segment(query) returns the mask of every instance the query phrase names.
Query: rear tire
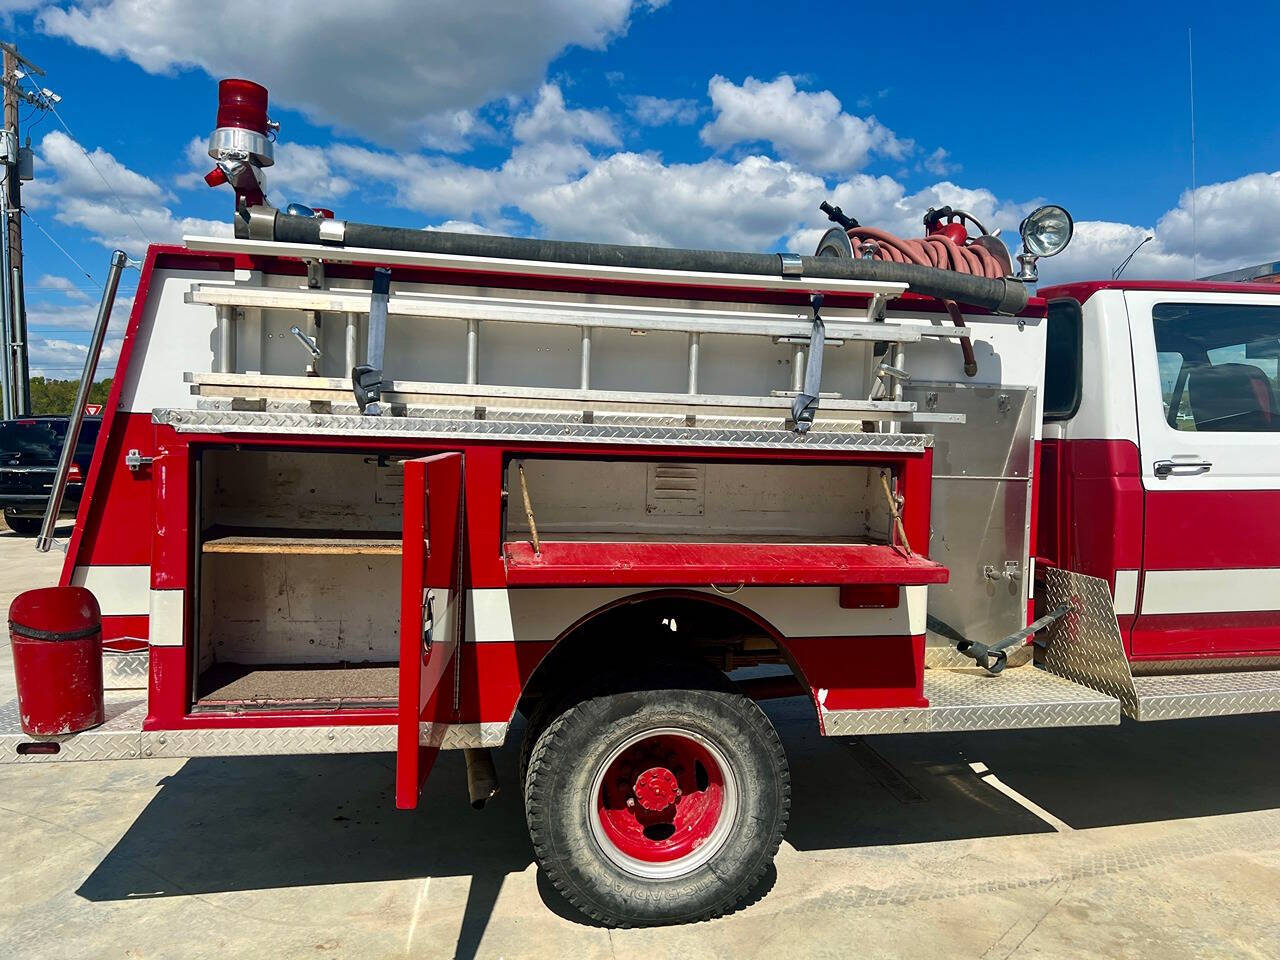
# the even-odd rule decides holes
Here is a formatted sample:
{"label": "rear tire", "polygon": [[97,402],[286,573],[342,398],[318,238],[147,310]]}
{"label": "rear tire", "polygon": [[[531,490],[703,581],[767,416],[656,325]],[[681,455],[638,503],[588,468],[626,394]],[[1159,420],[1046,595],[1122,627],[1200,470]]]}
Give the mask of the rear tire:
{"label": "rear tire", "polygon": [[788,820],[790,793],[789,772],[783,747],[771,723],[755,703],[725,688],[721,682],[691,682],[688,689],[615,689],[566,706],[535,732],[524,786],[526,817],[538,862],[558,891],[592,920],[615,927],[660,925],[708,919],[733,910],[748,897],[776,855]]}
{"label": "rear tire", "polygon": [[15,534],[25,537],[33,537],[38,535],[44,522],[39,518],[10,516],[6,514],[4,518],[7,525]]}

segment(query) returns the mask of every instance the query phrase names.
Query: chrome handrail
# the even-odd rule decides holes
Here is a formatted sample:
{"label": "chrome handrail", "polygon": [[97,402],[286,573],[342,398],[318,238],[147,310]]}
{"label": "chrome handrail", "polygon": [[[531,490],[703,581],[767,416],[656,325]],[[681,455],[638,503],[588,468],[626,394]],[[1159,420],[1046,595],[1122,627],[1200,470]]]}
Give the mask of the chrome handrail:
{"label": "chrome handrail", "polygon": [[89,392],[92,386],[120,280],[127,258],[123,251],[117,250],[111,255],[110,267],[85,361],[80,382],[57,467],[41,530],[36,542],[38,552],[48,552],[53,542],[53,531],[59,516],[64,497],[67,478],[78,442]]}

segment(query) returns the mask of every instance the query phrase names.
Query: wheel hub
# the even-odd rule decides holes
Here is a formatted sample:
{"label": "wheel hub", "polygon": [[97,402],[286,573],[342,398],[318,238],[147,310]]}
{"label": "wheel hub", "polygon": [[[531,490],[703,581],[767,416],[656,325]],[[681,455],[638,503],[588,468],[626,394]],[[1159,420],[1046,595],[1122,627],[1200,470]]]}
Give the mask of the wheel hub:
{"label": "wheel hub", "polygon": [[604,852],[618,865],[637,875],[656,878],[679,876],[698,868],[716,853],[731,828],[737,812],[737,786],[724,754],[702,735],[672,728],[663,728],[635,736],[617,748],[596,776],[593,794],[592,829]]}
{"label": "wheel hub", "polygon": [[635,796],[641,806],[650,811],[661,811],[676,801],[681,792],[676,776],[673,772],[665,767],[654,766],[643,772],[637,777],[632,789]]}

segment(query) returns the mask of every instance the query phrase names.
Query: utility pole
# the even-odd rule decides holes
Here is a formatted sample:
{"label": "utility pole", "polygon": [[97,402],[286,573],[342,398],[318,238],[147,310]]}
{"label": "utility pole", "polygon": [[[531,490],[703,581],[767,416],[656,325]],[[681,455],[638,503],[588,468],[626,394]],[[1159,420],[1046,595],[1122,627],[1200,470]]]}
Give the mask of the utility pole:
{"label": "utility pole", "polygon": [[21,184],[24,174],[29,177],[31,172],[22,170],[19,130],[19,98],[31,101],[31,96],[20,89],[19,80],[28,73],[43,77],[44,71],[21,55],[15,45],[3,43],[4,129],[7,146],[4,209],[7,218],[8,270],[3,283],[9,320],[8,337],[9,352],[5,359],[10,388],[11,416],[26,416],[31,410],[29,369],[23,275]]}

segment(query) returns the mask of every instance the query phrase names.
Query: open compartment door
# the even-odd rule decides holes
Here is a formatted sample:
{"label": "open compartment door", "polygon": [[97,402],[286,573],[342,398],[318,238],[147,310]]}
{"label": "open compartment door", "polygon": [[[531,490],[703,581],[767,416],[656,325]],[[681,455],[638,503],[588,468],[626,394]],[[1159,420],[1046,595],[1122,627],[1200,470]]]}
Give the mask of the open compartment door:
{"label": "open compartment door", "polygon": [[455,674],[460,665],[457,655],[465,614],[463,584],[464,528],[463,455],[448,453],[404,462],[403,548],[401,586],[401,633],[396,782],[396,806],[403,810],[417,807],[420,790],[433,765],[447,725],[455,721],[457,712]]}

